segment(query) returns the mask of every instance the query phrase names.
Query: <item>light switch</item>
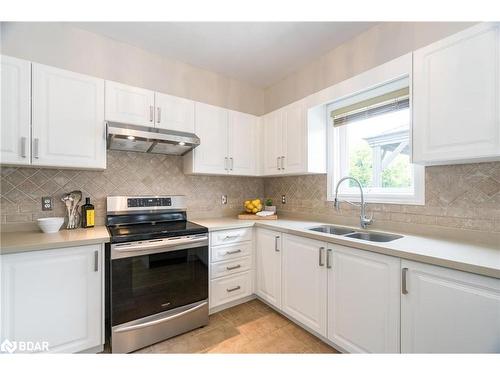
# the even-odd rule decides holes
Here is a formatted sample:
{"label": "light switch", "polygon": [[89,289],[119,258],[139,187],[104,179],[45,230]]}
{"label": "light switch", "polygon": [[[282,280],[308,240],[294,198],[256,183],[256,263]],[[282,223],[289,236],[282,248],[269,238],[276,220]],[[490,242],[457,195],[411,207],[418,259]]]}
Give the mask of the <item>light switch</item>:
{"label": "light switch", "polygon": [[42,211],[51,211],[53,208],[52,201],[52,197],[42,197]]}

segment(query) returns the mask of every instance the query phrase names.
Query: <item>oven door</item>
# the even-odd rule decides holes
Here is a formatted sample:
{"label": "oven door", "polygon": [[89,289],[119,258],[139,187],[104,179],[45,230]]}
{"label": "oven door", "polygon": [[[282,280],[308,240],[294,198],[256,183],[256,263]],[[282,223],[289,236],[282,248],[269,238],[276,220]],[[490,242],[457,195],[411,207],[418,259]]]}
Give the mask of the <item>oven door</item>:
{"label": "oven door", "polygon": [[194,236],[111,245],[111,316],[112,326],[116,326],[121,324],[189,305],[208,299],[208,236],[204,234]]}

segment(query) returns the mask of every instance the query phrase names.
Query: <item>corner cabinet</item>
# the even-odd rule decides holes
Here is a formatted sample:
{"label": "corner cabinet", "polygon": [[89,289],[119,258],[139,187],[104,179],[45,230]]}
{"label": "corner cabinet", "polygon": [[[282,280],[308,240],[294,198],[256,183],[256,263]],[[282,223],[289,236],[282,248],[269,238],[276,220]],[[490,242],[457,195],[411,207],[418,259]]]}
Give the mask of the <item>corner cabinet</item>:
{"label": "corner cabinet", "polygon": [[281,260],[282,242],[282,233],[260,228],[256,228],[256,282],[255,293],[263,300],[281,310],[282,304],[281,296],[282,292],[281,286],[282,284]]}
{"label": "corner cabinet", "polygon": [[192,151],[184,156],[184,172],[188,174],[239,175],[257,176],[257,138],[259,121],[258,117],[252,115],[229,110],[216,106],[200,103],[195,103],[195,131],[202,143]]}
{"label": "corner cabinet", "polygon": [[103,292],[104,288],[103,271],[103,245],[100,244],[13,254],[1,255],[1,340],[41,342],[47,342],[49,352],[72,353],[84,351],[97,352],[102,350],[104,325]]}
{"label": "corner cabinet", "polygon": [[1,62],[1,126],[0,124],[1,135],[0,158],[2,163],[6,164],[25,165],[30,165],[31,127],[30,121],[31,113],[31,62],[6,56],[0,56]]}
{"label": "corner cabinet", "polygon": [[401,300],[401,352],[406,353],[500,353],[500,279],[492,278],[421,263],[403,260],[401,265],[404,277],[403,282],[403,292]]}
{"label": "corner cabinet", "polygon": [[264,175],[293,175],[315,173],[326,173],[326,125],[324,119],[317,119],[307,107],[307,101],[304,99],[262,116],[263,150],[262,170]]}
{"label": "corner cabinet", "polygon": [[413,163],[429,165],[464,163],[500,160],[500,23],[483,23],[415,51],[413,55]]}
{"label": "corner cabinet", "polygon": [[32,161],[32,166],[42,166],[76,168],[102,169],[106,168],[106,140],[104,116],[104,80],[43,65],[34,63],[32,69]]}

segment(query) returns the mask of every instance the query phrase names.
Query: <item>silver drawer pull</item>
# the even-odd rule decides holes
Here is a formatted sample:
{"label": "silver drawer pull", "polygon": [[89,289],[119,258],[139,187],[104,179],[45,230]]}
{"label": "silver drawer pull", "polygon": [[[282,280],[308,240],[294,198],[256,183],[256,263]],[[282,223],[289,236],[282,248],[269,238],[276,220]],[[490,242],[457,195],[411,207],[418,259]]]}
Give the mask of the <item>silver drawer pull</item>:
{"label": "silver drawer pull", "polygon": [[224,239],[238,238],[240,236],[238,235],[226,235]]}
{"label": "silver drawer pull", "polygon": [[227,292],[231,292],[241,289],[240,285],[239,287],[238,285],[237,287],[231,288],[226,289]]}
{"label": "silver drawer pull", "polygon": [[241,249],[237,249],[237,250],[232,251],[228,251],[227,250],[226,255],[230,255],[240,253],[243,251]]}
{"label": "silver drawer pull", "polygon": [[238,265],[229,267],[226,267],[227,270],[230,271],[228,270],[232,270],[236,269],[241,268],[241,266],[239,263]]}

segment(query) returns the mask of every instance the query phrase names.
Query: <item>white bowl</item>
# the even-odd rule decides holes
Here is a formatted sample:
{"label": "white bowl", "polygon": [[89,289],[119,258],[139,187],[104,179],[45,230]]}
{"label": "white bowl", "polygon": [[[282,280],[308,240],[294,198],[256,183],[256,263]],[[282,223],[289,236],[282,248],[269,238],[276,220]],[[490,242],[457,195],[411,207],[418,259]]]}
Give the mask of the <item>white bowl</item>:
{"label": "white bowl", "polygon": [[41,230],[45,233],[55,233],[59,231],[64,222],[64,217],[50,217],[48,218],[41,218],[37,219],[38,226],[39,226]]}

